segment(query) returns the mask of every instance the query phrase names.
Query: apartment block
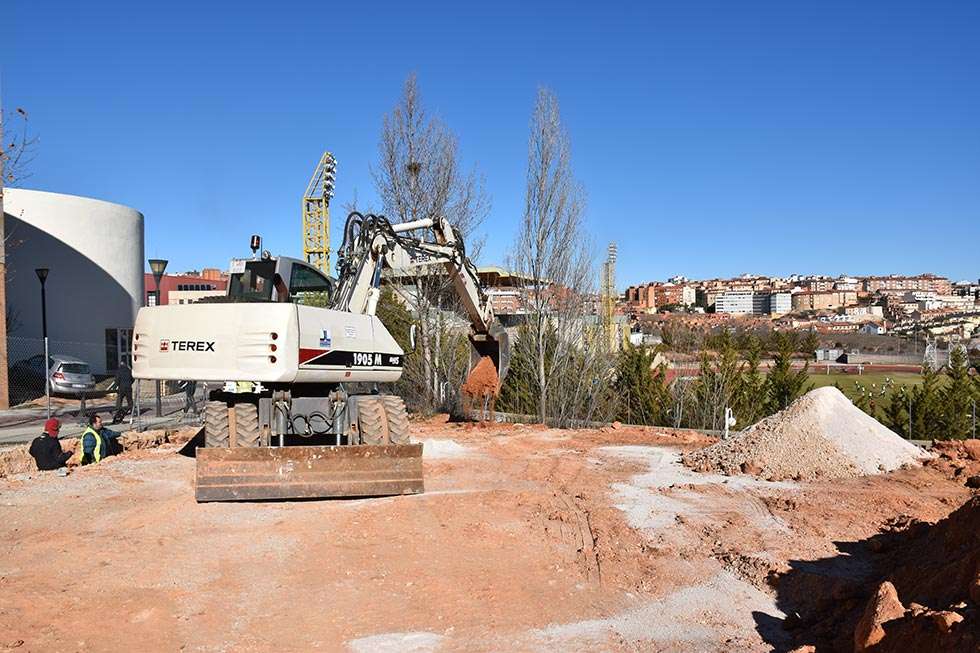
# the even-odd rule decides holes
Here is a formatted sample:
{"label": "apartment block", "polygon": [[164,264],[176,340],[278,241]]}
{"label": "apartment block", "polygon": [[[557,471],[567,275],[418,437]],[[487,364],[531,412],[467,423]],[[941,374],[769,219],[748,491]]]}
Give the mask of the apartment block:
{"label": "apartment block", "polygon": [[952,293],[952,285],[949,279],[931,274],[923,274],[915,276],[871,276],[863,279],[864,290],[869,293],[879,292],[886,293],[902,293],[910,291],[932,291],[939,295],[948,295]]}
{"label": "apartment block", "polygon": [[857,304],[857,293],[853,291],[828,291],[824,292],[804,291],[792,295],[792,311],[817,310],[831,310]]}
{"label": "apartment block", "polygon": [[715,302],[715,313],[759,315],[768,313],[770,304],[770,294],[749,290],[733,290],[717,295]]}
{"label": "apartment block", "polygon": [[789,292],[777,292],[769,295],[769,313],[773,315],[782,315],[792,312],[792,294]]}

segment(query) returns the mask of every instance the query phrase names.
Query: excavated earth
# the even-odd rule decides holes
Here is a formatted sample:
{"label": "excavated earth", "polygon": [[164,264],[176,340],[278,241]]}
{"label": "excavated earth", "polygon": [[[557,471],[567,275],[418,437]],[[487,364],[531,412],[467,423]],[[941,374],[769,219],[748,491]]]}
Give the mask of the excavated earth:
{"label": "excavated earth", "polygon": [[[919,651],[969,645],[977,609],[971,553],[977,526],[970,479],[980,473],[970,445],[951,447],[927,464],[873,476],[807,481],[767,481],[753,476],[700,473],[681,465],[680,455],[714,442],[695,432],[627,427],[566,431],[520,425],[452,424],[438,417],[415,425],[416,437],[424,443],[425,495],[361,500],[196,504],[193,497],[194,459],[178,453],[183,433],[157,438],[156,447],[135,449],[65,476],[11,469],[0,482],[0,651],[488,651],[511,650],[698,651],[847,650],[884,581],[892,581],[903,610],[875,629],[879,650],[886,650],[891,633],[913,633]],[[940,588],[915,571],[918,558],[944,576]],[[937,561],[936,542],[948,543]]]}

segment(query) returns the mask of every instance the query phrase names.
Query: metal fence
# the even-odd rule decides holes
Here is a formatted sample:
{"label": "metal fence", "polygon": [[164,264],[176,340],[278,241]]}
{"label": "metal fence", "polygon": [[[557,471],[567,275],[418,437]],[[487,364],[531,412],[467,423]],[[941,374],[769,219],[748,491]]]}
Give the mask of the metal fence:
{"label": "metal fence", "polygon": [[76,342],[48,340],[48,365],[45,364],[45,343],[41,338],[7,337],[7,373],[9,409],[0,410],[0,445],[30,441],[43,430],[43,423],[50,416],[60,419],[62,438],[80,435],[92,414],[99,413],[110,428],[144,430],[158,428],[171,428],[200,424],[208,389],[204,383],[192,383],[188,392],[188,382],[134,382],[130,396],[134,409],[130,409],[129,402],[117,391],[116,374],[120,362],[128,363],[128,352],[119,352],[117,343]]}

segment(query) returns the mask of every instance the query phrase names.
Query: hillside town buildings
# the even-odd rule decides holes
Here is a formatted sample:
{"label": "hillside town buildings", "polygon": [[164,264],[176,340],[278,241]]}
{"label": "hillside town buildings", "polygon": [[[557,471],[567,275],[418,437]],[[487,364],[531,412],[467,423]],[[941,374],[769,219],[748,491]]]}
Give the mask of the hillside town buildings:
{"label": "hillside town buildings", "polygon": [[912,276],[890,275],[861,276],[793,275],[785,278],[748,274],[726,279],[693,280],[676,276],[665,282],[653,281],[629,286],[622,297],[620,311],[632,316],[667,312],[704,313],[733,316],[768,316],[771,320],[787,316],[786,325],[815,324],[822,330],[843,332],[860,330],[866,333],[883,333],[887,331],[886,322],[922,318],[936,319],[936,315],[951,314],[980,315],[980,280],[951,282],[948,278],[926,273]]}

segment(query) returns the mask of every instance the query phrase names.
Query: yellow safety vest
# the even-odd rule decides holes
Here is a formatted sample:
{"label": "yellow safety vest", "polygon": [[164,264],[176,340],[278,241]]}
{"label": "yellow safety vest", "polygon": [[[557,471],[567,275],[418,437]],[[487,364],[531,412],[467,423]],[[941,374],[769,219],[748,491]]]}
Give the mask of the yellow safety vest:
{"label": "yellow safety vest", "polygon": [[80,454],[79,459],[80,464],[85,464],[84,440],[87,434],[91,433],[95,440],[95,447],[92,453],[92,459],[88,462],[97,463],[104,457],[104,442],[101,434],[90,426],[83,432],[80,438],[79,445]]}

